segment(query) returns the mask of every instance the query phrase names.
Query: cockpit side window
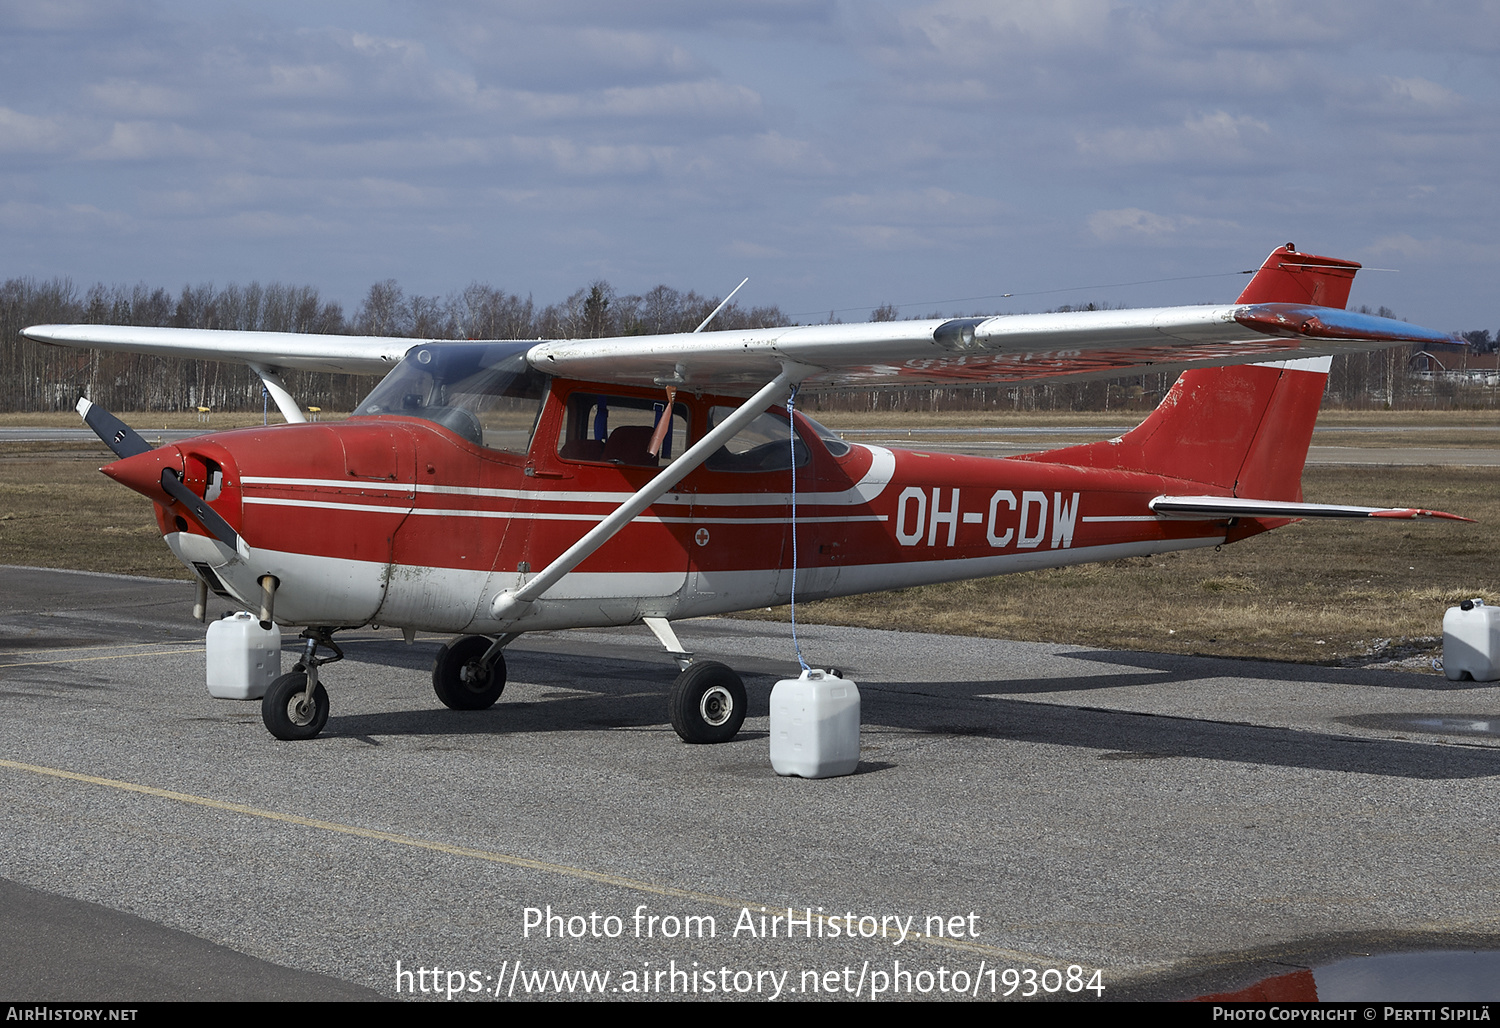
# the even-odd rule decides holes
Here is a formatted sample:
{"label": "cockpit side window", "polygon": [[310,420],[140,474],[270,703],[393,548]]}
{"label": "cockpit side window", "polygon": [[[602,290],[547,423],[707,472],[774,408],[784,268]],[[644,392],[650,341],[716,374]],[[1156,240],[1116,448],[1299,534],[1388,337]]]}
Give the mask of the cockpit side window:
{"label": "cockpit side window", "polygon": [[[758,416],[706,460],[706,467],[716,471],[749,472],[784,470],[792,466],[791,433],[786,413],[768,411]],[[731,415],[736,408],[715,405],[710,411],[710,428]],[[796,440],[796,463],[798,467],[805,465],[810,457],[808,446],[799,433]]]}
{"label": "cockpit side window", "polygon": [[853,448],[843,438],[813,419],[803,414],[803,421],[824,444],[830,454],[836,458],[841,458],[847,455]]}
{"label": "cockpit side window", "polygon": [[547,393],[548,376],[532,370],[524,358],[530,344],[433,343],[415,346],[354,412],[354,416],[394,415],[421,418],[440,425],[472,443],[494,450],[521,455],[528,451]]}
{"label": "cockpit side window", "polygon": [[[686,405],[673,404],[669,427],[660,425],[667,406],[665,400],[575,392],[568,397],[558,448],[559,457],[566,460],[655,468],[668,465],[686,449],[688,418]],[[652,444],[660,430],[660,445],[652,453]]]}

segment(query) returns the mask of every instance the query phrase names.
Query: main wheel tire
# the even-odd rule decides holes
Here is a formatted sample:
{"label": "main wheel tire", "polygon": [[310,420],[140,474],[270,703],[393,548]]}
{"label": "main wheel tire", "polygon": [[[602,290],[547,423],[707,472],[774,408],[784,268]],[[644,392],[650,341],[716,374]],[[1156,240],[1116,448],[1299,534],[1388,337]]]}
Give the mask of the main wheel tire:
{"label": "main wheel tire", "polygon": [[696,744],[724,743],[733,739],[742,725],[746,715],[747,703],[745,688],[741,679],[732,669],[721,663],[709,661],[691,664],[674,682],[669,697],[669,715],[673,727],[684,742]]}
{"label": "main wheel tire", "polygon": [[500,698],[506,683],[506,667],[503,654],[498,654],[490,667],[486,669],[481,661],[493,642],[484,636],[466,636],[440,650],[434,662],[433,685],[438,699],[448,708],[458,710],[478,710],[490,708]]}
{"label": "main wheel tire", "polygon": [[330,707],[327,694],[321,684],[314,689],[310,708],[306,701],[307,676],[305,672],[294,672],[277,678],[268,688],[262,699],[262,712],[263,722],[272,735],[279,739],[289,741],[313,738],[321,732],[327,723]]}

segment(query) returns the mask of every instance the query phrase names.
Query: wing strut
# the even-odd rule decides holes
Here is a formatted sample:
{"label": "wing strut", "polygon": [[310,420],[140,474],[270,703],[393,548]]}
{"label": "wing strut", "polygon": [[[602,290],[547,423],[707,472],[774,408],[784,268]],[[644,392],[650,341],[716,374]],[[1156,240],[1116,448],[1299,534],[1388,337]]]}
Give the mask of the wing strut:
{"label": "wing strut", "polygon": [[307,420],[296,402],[292,397],[277,372],[267,365],[248,361],[250,367],[255,371],[288,423],[301,423]]}
{"label": "wing strut", "polygon": [[524,615],[530,606],[562,578],[591,555],[626,525],[701,464],[798,381],[814,369],[783,365],[781,373],[689,448],[675,461],[628,499],[566,551],[518,589],[500,593],[491,604],[491,615],[502,621],[512,621]]}

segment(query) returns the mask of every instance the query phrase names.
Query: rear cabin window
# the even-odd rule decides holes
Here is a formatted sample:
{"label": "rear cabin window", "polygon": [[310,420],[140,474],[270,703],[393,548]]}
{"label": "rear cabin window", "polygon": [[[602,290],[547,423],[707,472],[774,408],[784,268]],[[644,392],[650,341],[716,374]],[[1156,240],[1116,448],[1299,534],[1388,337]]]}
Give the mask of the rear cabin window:
{"label": "rear cabin window", "polygon": [[685,404],[672,405],[668,428],[661,428],[661,440],[654,454],[651,445],[668,407],[663,400],[574,392],[567,400],[563,427],[558,446],[559,457],[566,460],[605,463],[638,467],[665,467],[681,455],[687,444],[688,418]]}

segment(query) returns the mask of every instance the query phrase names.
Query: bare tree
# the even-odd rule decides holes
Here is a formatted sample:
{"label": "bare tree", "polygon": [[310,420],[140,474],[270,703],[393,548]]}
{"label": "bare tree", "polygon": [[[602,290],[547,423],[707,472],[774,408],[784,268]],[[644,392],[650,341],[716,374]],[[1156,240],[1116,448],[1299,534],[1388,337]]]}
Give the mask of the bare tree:
{"label": "bare tree", "polygon": [[389,279],[371,286],[355,317],[357,331],[361,334],[377,336],[411,336],[413,327],[411,313],[405,301],[403,292],[394,279]]}

